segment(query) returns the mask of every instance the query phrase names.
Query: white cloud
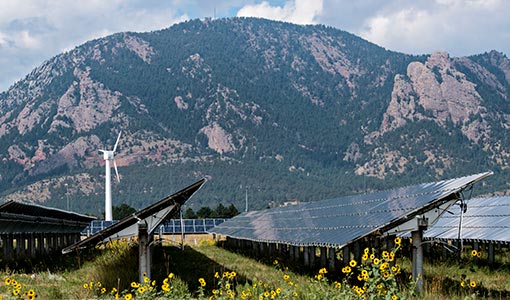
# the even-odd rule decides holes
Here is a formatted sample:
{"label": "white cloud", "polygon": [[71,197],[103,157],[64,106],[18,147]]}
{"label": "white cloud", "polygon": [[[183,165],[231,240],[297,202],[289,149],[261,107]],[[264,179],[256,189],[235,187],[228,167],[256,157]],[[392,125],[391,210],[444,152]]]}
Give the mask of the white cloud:
{"label": "white cloud", "polygon": [[0,48],[5,47],[7,43],[7,40],[5,35],[1,32],[0,33]]}
{"label": "white cloud", "polygon": [[499,8],[503,4],[501,0],[473,0],[467,1],[467,3],[457,0],[457,4],[461,5],[465,4],[474,8],[479,8],[489,10],[493,10]]}
{"label": "white cloud", "polygon": [[445,50],[456,56],[475,54],[495,49],[501,51],[508,51],[509,41],[505,41],[501,38],[507,34],[510,27],[510,22],[507,16],[510,11],[510,2],[495,0],[471,0],[467,1],[455,0],[441,0],[431,1],[425,5],[419,2],[401,2],[395,0],[393,4],[397,3],[401,6],[391,5],[383,8],[374,15],[367,17],[363,26],[359,31],[355,32],[368,40],[392,50],[415,54],[422,53],[429,53],[436,50]]}
{"label": "white cloud", "polygon": [[0,1],[0,58],[0,69],[7,70],[0,73],[0,91],[4,90],[44,61],[62,52],[73,48],[89,40],[106,36],[113,33],[125,31],[150,31],[168,27],[175,23],[188,19],[187,14],[179,13],[170,1],[130,0],[91,0],[83,1],[61,0],[25,0],[21,1]]}
{"label": "white cloud", "polygon": [[445,23],[435,22],[434,18],[426,11],[414,9],[411,8],[402,10],[388,15],[379,15],[368,20],[366,24],[367,30],[361,32],[362,37],[377,44],[385,46],[389,48],[406,52],[415,53],[421,49],[430,47],[434,47],[434,40],[438,33],[444,30]]}
{"label": "white cloud", "polygon": [[322,13],[323,5],[323,0],[316,1],[308,0],[295,0],[293,1],[288,1],[282,6],[272,6],[269,2],[265,1],[258,4],[246,5],[239,10],[237,14],[238,17],[258,17],[300,24],[316,24],[316,18]]}
{"label": "white cloud", "polygon": [[16,44],[23,48],[39,48],[41,44],[39,40],[35,37],[30,34],[29,31],[24,30],[20,32],[19,31],[18,37],[16,40],[19,42]]}

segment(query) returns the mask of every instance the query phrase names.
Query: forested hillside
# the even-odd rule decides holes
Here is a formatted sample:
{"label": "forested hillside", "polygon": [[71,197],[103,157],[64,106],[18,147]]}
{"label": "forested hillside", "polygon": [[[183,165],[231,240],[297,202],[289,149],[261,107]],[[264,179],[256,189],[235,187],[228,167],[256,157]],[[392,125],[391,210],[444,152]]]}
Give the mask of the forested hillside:
{"label": "forested hillside", "polygon": [[259,209],[289,201],[310,201],[493,170],[497,174],[475,193],[507,193],[510,138],[506,134],[510,120],[510,61],[504,54],[494,51],[467,57],[456,58],[440,52],[416,56],[390,51],[341,30],[323,26],[304,26],[252,18],[215,19],[192,20],[159,31],[146,33],[121,33],[88,42],[45,62],[0,96],[0,189],[3,199],[43,202],[51,206],[65,208],[69,198],[72,210],[100,215],[103,209],[104,189],[104,163],[98,149],[112,148],[118,132],[123,131],[116,158],[122,181],[112,186],[114,206],[125,203],[138,209],[203,177],[210,180],[188,204],[193,209],[221,204],[244,207],[246,194],[252,209]]}

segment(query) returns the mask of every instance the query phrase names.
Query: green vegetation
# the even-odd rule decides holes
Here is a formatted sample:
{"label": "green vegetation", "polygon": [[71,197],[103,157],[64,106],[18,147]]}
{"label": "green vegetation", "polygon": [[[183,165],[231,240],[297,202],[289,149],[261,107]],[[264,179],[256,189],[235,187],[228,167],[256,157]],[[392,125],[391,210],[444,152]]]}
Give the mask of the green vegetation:
{"label": "green vegetation", "polygon": [[124,203],[119,206],[113,206],[112,209],[112,216],[113,220],[120,220],[128,216],[130,216],[137,211],[136,209]]}
{"label": "green vegetation", "polygon": [[490,267],[485,265],[482,253],[467,251],[460,263],[454,260],[429,262],[425,263],[425,292],[421,295],[414,295],[413,283],[408,281],[410,261],[400,250],[399,239],[395,249],[377,254],[375,250],[365,249],[360,261],[352,260],[338,272],[331,272],[324,268],[319,268],[311,273],[303,273],[288,268],[283,261],[252,259],[220,248],[210,241],[193,247],[186,246],[184,250],[170,245],[156,247],[154,257],[158,263],[154,265],[151,278],[146,277],[139,283],[137,271],[137,244],[116,241],[82,253],[83,264],[79,269],[74,256],[65,257],[59,264],[51,267],[41,265],[39,270],[34,269],[29,273],[14,269],[6,269],[1,273],[0,294],[5,299],[16,299],[15,294],[19,294],[26,300],[37,294],[38,299],[115,299],[116,294],[124,299],[178,299],[260,299],[315,299],[462,299],[467,296],[471,297],[506,298],[510,292],[510,275],[508,251],[504,251],[497,257],[498,265]]}
{"label": "green vegetation", "polygon": [[208,207],[202,207],[195,213],[192,208],[188,208],[184,213],[184,219],[195,219],[218,218],[231,218],[239,214],[238,210],[232,203],[229,207],[225,207],[221,202],[214,210]]}

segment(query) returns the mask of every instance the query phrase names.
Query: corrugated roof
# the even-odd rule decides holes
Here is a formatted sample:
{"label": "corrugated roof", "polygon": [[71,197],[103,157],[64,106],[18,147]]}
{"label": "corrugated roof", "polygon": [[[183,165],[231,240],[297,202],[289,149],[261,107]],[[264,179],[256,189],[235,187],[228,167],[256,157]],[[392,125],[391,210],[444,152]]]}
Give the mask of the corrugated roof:
{"label": "corrugated roof", "polygon": [[79,232],[89,224],[95,217],[88,216],[72,212],[54,208],[46,207],[39,205],[10,201],[0,205],[0,233],[38,233],[42,232],[59,233]]}
{"label": "corrugated roof", "polygon": [[[476,198],[464,201],[467,205],[467,211],[463,214],[461,235],[461,239],[466,240],[494,242],[502,242],[506,243],[510,242],[510,196],[500,196],[502,197]],[[450,209],[448,214],[444,214],[431,228],[424,232],[424,237],[427,238],[455,240],[459,238],[460,212],[460,206],[455,206]]]}
{"label": "corrugated roof", "polygon": [[384,232],[404,223],[415,216],[423,213],[460,196],[457,193],[492,174],[492,172],[478,174],[454,179],[422,184],[375,193],[345,197],[330,200],[313,202],[270,209],[262,211],[251,211],[235,217],[208,231],[208,232],[230,237],[263,242],[282,243],[300,246],[319,246],[342,247],[351,242],[377,231]]}
{"label": "corrugated roof", "polygon": [[107,240],[113,240],[125,237],[129,237],[137,234],[138,230],[138,222],[146,222],[148,226],[148,232],[152,233],[157,226],[168,217],[175,213],[179,212],[180,207],[205,183],[206,179],[202,179],[178,192],[162,199],[150,206],[137,212],[131,216],[125,218],[111,226],[89,237],[62,250],[62,253],[65,254],[90,245],[94,245]]}

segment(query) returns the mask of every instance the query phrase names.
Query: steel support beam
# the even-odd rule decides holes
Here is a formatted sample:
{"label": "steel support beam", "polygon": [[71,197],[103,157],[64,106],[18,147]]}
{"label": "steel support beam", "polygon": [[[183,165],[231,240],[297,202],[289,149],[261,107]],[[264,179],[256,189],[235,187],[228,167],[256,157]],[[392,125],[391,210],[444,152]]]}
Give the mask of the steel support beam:
{"label": "steel support beam", "polygon": [[139,253],[139,282],[143,282],[144,276],[145,274],[149,278],[151,278],[151,257],[150,244],[148,232],[148,227],[146,222],[141,222],[141,220],[138,224],[138,231]]}
{"label": "steel support beam", "polygon": [[423,232],[420,228],[420,230],[412,231],[412,242],[413,250],[412,254],[413,258],[412,273],[413,279],[416,284],[416,292],[421,294],[423,290],[423,251],[422,242]]}
{"label": "steel support beam", "polygon": [[336,269],[336,253],[335,248],[332,247],[328,249],[328,253],[329,259],[328,258],[329,264],[329,270],[331,271],[335,271]]}

